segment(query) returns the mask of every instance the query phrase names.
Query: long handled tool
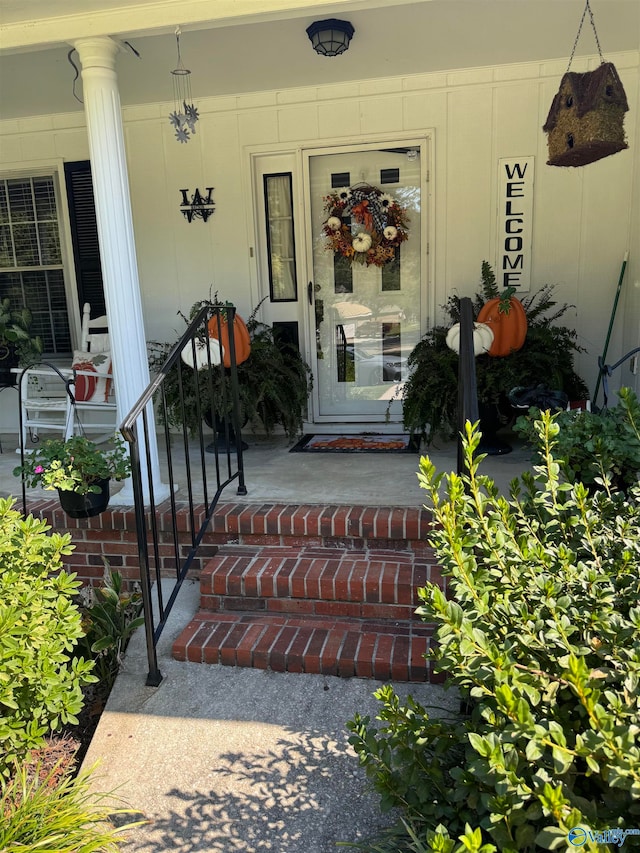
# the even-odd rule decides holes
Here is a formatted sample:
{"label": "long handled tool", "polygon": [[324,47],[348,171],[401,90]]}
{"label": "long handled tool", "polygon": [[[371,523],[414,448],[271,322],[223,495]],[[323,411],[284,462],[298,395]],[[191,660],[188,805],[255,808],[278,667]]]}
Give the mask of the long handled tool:
{"label": "long handled tool", "polygon": [[[628,250],[624,256],[618,282],[610,319],[609,326],[602,355],[597,364],[604,365],[606,361],[606,357],[618,304],[620,294],[627,263],[628,257]],[[596,401],[602,378],[602,369],[599,371],[591,406],[595,409]]]}

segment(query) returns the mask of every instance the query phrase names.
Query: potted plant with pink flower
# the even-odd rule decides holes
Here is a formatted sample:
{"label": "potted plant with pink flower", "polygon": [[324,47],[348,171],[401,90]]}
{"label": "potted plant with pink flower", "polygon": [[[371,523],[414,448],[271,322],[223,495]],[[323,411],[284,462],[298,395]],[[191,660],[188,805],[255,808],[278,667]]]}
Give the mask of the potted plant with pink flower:
{"label": "potted plant with pink flower", "polygon": [[62,507],[68,515],[75,518],[90,517],[101,513],[108,505],[110,480],[122,480],[129,476],[131,469],[129,456],[122,438],[116,434],[107,449],[102,449],[84,436],[79,435],[66,439],[51,439],[43,442],[41,446],[26,456],[22,464],[14,469],[14,475],[23,477],[26,485],[33,488],[39,486],[47,490],[57,490]]}

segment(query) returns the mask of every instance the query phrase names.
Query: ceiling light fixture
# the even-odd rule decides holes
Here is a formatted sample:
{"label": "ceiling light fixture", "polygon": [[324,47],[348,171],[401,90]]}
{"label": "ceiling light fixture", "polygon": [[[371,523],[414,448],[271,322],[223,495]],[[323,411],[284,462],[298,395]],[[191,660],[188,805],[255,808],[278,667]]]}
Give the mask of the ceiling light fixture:
{"label": "ceiling light fixture", "polygon": [[321,21],[316,21],[309,26],[306,31],[314,49],[319,54],[325,56],[336,56],[345,52],[348,48],[355,31],[350,22],[334,19],[328,19]]}

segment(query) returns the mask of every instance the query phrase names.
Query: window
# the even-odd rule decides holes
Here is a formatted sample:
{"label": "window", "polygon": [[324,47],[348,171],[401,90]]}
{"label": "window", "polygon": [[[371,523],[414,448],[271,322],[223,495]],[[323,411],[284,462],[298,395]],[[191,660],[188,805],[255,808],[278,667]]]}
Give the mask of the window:
{"label": "window", "polygon": [[267,247],[269,270],[270,298],[271,302],[288,302],[297,300],[297,291],[292,189],[292,173],[264,174],[264,192],[267,229]]}
{"label": "window", "polygon": [[70,354],[72,350],[68,318],[54,178],[53,176],[0,179],[0,297],[9,297],[13,308],[29,307],[33,315],[32,334],[42,337],[45,355]]}

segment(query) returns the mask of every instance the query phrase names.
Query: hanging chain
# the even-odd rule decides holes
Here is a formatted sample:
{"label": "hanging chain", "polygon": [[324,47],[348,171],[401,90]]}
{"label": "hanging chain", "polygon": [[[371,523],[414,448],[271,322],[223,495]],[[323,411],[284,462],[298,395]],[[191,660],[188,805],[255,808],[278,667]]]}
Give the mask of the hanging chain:
{"label": "hanging chain", "polygon": [[177,69],[181,69],[183,66],[181,58],[180,45],[181,28],[177,27],[175,31],[177,50]]}
{"label": "hanging chain", "polygon": [[601,49],[595,25],[593,13],[590,4],[589,0],[586,0],[585,7],[581,18],[568,65],[567,72],[569,71],[571,66],[582,28],[587,11],[589,12],[591,25],[593,30],[598,51],[602,65],[605,61]]}

